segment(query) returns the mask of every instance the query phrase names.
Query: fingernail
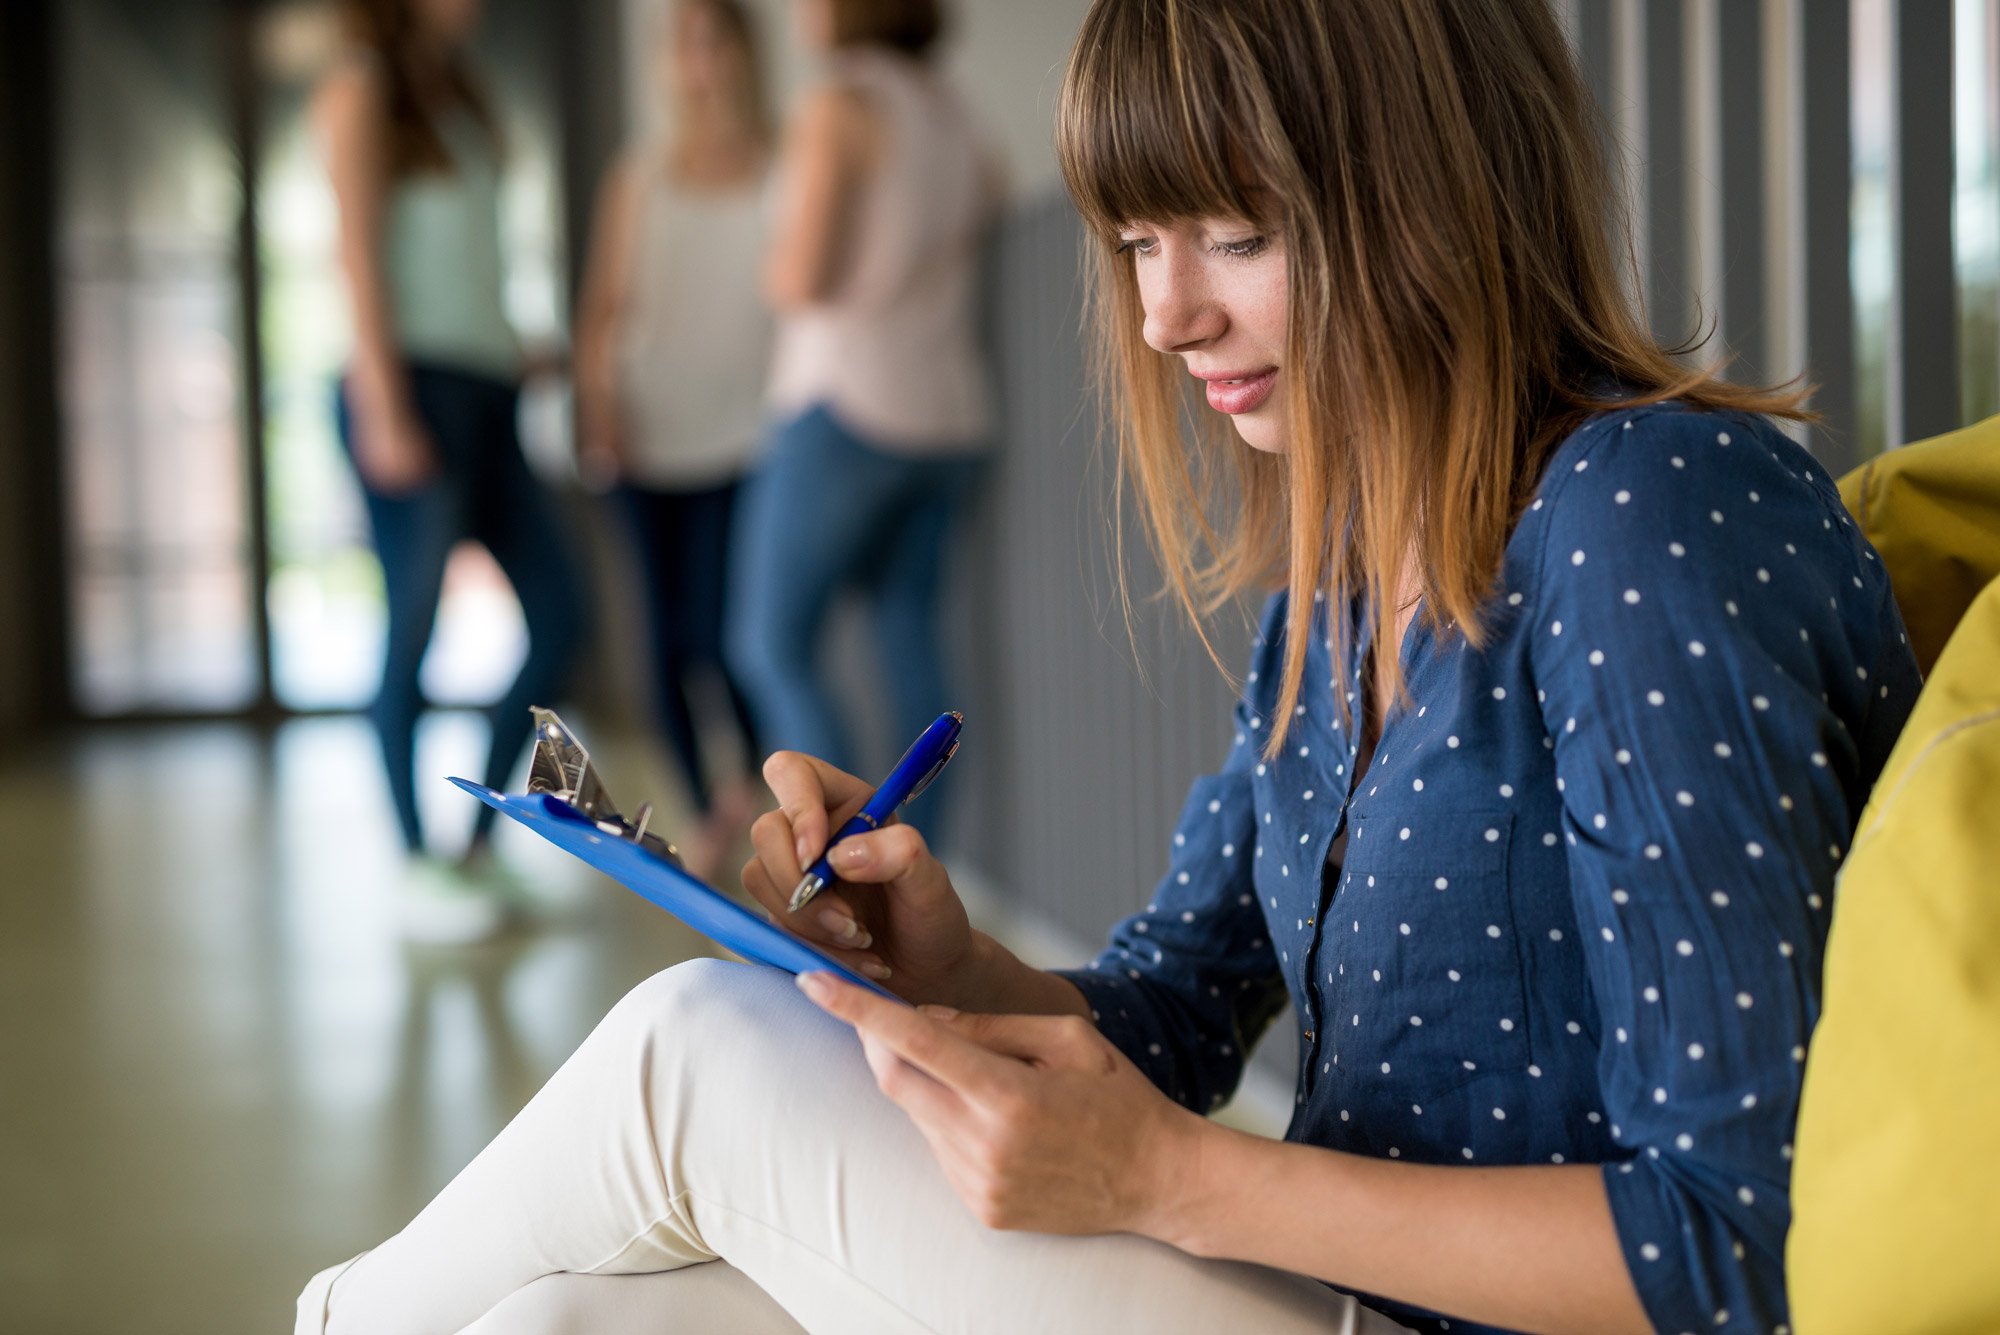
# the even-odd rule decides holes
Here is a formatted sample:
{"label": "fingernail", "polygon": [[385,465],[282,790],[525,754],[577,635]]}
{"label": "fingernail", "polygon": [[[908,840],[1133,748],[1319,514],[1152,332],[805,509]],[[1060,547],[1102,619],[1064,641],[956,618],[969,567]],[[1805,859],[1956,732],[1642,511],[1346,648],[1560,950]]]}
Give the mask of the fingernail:
{"label": "fingernail", "polygon": [[959,1015],[959,1011],[949,1006],[934,1004],[925,1004],[918,1007],[920,1012],[936,1019],[948,1021],[954,1019]]}
{"label": "fingernail", "polygon": [[817,1001],[830,995],[832,989],[830,976],[821,970],[797,974],[795,981],[799,989]]}
{"label": "fingernail", "polygon": [[821,926],[831,932],[845,944],[857,949],[866,948],[871,942],[869,935],[861,930],[855,919],[843,910],[829,907],[816,916]]}
{"label": "fingernail", "polygon": [[866,865],[870,861],[868,845],[850,841],[839,846],[830,853],[830,860],[846,869],[857,869]]}
{"label": "fingernail", "polygon": [[873,960],[867,960],[859,964],[859,971],[866,976],[877,981],[885,981],[891,977],[891,969],[884,964]]}
{"label": "fingernail", "polygon": [[802,868],[809,864],[810,847],[802,835],[796,841],[795,845],[797,861]]}

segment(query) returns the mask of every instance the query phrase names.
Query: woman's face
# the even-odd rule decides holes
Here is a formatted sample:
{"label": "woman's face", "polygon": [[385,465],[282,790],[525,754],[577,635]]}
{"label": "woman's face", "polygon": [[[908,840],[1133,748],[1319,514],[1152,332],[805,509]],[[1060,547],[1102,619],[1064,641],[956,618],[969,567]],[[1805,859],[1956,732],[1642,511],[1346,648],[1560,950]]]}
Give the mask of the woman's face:
{"label": "woman's face", "polygon": [[669,43],[665,54],[672,86],[685,99],[706,99],[736,92],[745,77],[745,58],[739,42],[712,5],[698,2],[679,5],[669,26]]}
{"label": "woman's face", "polygon": [[481,19],[484,6],[482,0],[417,0],[415,10],[420,27],[434,40],[447,47],[457,47],[470,40]]}
{"label": "woman's face", "polygon": [[1247,445],[1279,454],[1289,445],[1281,380],[1287,329],[1287,263],[1280,237],[1236,218],[1208,218],[1168,225],[1133,224],[1121,229],[1122,248],[1131,253],[1144,315],[1144,339],[1154,350],[1179,356],[1192,376],[1205,382],[1208,405],[1228,416]]}

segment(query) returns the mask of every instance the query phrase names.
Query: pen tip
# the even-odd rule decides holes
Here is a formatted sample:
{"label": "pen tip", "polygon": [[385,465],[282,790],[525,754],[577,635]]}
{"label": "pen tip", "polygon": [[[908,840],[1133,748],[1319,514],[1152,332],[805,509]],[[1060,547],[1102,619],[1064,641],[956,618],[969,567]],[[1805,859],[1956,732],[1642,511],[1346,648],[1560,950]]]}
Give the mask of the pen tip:
{"label": "pen tip", "polygon": [[823,878],[808,873],[795,888],[788,905],[788,912],[796,912],[821,890],[825,883]]}

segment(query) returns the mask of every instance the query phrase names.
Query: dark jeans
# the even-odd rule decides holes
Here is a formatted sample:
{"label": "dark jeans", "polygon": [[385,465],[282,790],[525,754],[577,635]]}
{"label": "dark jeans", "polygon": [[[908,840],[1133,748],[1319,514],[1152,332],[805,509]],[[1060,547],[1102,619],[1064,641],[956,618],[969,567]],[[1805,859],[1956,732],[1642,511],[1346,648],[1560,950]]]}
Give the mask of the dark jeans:
{"label": "dark jeans", "polygon": [[[448,556],[459,540],[473,539],[487,548],[507,577],[522,607],[530,642],[526,660],[506,694],[490,709],[491,741],[483,779],[489,786],[504,787],[531,734],[530,706],[553,702],[585,630],[584,591],[551,498],[525,466],[516,427],[517,387],[487,375],[431,364],[412,364],[408,372],[416,410],[438,450],[439,474],[416,490],[383,495],[362,483],[376,551],[382,564],[388,605],[386,652],[380,691],[369,715],[379,734],[392,797],[407,848],[416,853],[425,848],[414,779],[414,730],[423,707],[418,674],[433,628]],[[344,387],[335,397],[340,437],[352,458],[356,426]],[[473,839],[482,841],[491,830],[495,811],[479,803]]]}
{"label": "dark jeans", "polygon": [[706,815],[713,799],[688,691],[690,680],[706,669],[721,679],[742,742],[746,767],[754,773],[761,756],[749,706],[723,661],[722,648],[728,553],[741,484],[733,481],[718,487],[696,490],[657,490],[630,484],[621,489],[620,498],[638,548],[640,570],[647,598],[654,661],[652,678],[659,721],[676,755],[695,811]]}
{"label": "dark jeans", "polygon": [[[900,752],[940,713],[955,706],[948,683],[937,617],[947,540],[983,465],[977,458],[909,456],[881,449],[847,431],[825,408],[814,408],[775,429],[765,461],[747,491],[734,549],[727,647],[732,668],[748,693],[767,744],[812,754],[853,773],[855,762],[847,735],[817,660],[827,614],[842,591],[858,590],[867,602],[879,653],[878,671]],[[934,840],[938,808],[934,787],[904,813]]]}

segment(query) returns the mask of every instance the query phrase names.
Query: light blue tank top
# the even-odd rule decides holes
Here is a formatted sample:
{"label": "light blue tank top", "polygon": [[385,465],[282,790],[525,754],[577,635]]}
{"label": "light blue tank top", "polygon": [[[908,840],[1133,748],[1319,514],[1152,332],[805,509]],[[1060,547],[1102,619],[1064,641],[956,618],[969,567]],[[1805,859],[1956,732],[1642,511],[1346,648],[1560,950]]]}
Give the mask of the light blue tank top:
{"label": "light blue tank top", "polygon": [[441,118],[438,127],[453,165],[450,172],[424,172],[405,176],[393,185],[384,218],[384,273],[392,304],[398,347],[406,356],[511,379],[519,373],[520,349],[504,310],[504,278],[500,234],[500,169],[492,143],[470,114],[459,109]]}

